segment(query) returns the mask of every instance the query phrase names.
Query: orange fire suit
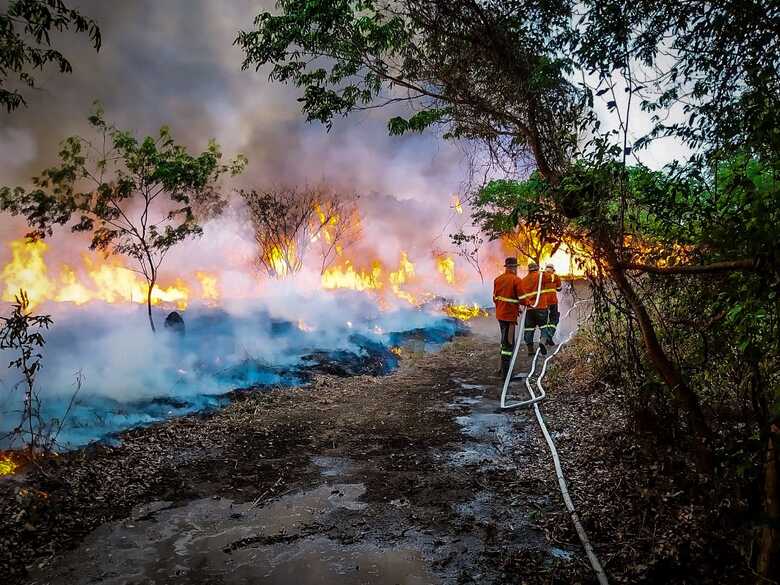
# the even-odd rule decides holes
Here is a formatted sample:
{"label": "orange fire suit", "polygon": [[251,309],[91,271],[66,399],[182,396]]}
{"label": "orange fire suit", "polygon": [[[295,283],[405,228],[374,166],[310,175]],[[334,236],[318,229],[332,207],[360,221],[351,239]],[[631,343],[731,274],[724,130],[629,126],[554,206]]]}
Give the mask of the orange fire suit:
{"label": "orange fire suit", "polygon": [[[559,276],[542,271],[541,289],[539,285],[540,272],[534,271],[529,273],[522,279],[523,287],[525,291],[523,300],[528,306],[524,328],[524,341],[529,346],[533,344],[533,339],[536,328],[539,327],[542,338],[547,340],[551,343],[558,322],[557,299],[557,292],[561,287],[561,282]],[[539,297],[537,302],[537,291],[539,291]]]}
{"label": "orange fire suit", "polygon": [[521,304],[525,303],[523,299],[524,295],[522,280],[514,273],[507,271],[494,280],[493,298],[496,308],[496,317],[499,322],[501,338],[501,375],[504,379],[508,372],[512,354],[514,350],[515,330]]}
{"label": "orange fire suit", "polygon": [[515,274],[511,272],[506,272],[494,280],[493,299],[496,306],[496,318],[500,321],[507,321],[516,323],[522,299],[526,296],[524,290],[523,281]]}

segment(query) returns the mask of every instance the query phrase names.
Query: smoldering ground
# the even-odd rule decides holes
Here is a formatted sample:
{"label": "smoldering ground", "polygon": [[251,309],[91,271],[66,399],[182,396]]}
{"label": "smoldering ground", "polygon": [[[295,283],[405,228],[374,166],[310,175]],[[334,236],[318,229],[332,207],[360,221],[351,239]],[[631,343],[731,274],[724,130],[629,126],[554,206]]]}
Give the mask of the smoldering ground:
{"label": "smoldering ground", "polygon": [[[52,313],[56,325],[44,334],[48,341],[41,352],[44,365],[35,382],[45,419],[61,418],[68,410],[68,419],[59,440],[63,447],[73,447],[134,425],[224,404],[226,393],[237,388],[303,383],[307,369],[325,359],[330,365],[346,362],[357,371],[380,373],[394,368],[398,361],[388,349],[401,341],[406,331],[428,331],[427,338],[435,344],[453,336],[460,325],[438,313],[408,307],[380,312],[372,298],[361,293],[309,291],[292,281],[270,284],[275,290],[260,300],[236,301],[220,308],[195,305],[183,313],[186,333],[182,336],[162,327],[166,311],[153,309],[160,332],[152,333],[142,306],[93,304],[83,307],[66,307],[59,302],[40,308]],[[3,430],[11,430],[17,422],[23,399],[19,373],[11,368],[4,373],[0,417]],[[9,362],[15,353],[6,350],[0,358]],[[76,391],[76,401],[67,410]]]}

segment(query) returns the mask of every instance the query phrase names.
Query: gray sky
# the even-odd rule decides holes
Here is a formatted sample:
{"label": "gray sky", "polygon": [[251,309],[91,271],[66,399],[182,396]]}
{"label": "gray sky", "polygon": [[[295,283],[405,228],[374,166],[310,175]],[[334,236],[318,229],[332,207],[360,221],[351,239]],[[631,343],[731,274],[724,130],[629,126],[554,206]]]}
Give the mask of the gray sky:
{"label": "gray sky", "polygon": [[242,52],[232,44],[239,29],[251,27],[254,15],[271,5],[270,1],[233,0],[226,2],[203,0],[130,0],[126,1],[72,0],[71,4],[100,22],[104,47],[96,54],[85,37],[58,35],[55,41],[75,66],[72,75],[61,75],[52,70],[38,75],[39,88],[28,94],[29,107],[0,117],[0,183],[20,184],[55,160],[58,141],[70,134],[87,132],[86,119],[94,99],[103,103],[107,118],[121,127],[151,133],[164,123],[170,125],[176,138],[194,148],[203,148],[210,137],[216,138],[228,156],[241,151],[249,157],[250,166],[241,183],[318,181],[324,178],[361,190],[393,194],[402,199],[442,199],[454,191],[464,176],[459,149],[432,135],[389,138],[385,127],[389,112],[362,113],[337,121],[329,134],[319,123],[307,124],[300,113],[296,88],[269,83],[266,72],[241,71]]}

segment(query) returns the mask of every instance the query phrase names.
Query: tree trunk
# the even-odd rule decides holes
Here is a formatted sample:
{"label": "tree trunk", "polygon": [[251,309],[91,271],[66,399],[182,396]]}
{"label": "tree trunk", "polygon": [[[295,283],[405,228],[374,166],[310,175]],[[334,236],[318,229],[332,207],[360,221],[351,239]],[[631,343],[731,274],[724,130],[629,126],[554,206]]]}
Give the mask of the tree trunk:
{"label": "tree trunk", "polygon": [[[27,412],[30,436],[29,448],[29,452],[31,460],[35,458],[36,444],[36,437],[33,425],[33,385],[28,381],[27,396],[26,395],[27,405]],[[28,371],[25,367],[25,373],[28,377],[33,374],[28,374]]]}
{"label": "tree trunk", "polygon": [[756,571],[759,576],[758,584],[775,583],[780,582],[780,492],[779,463],[780,453],[778,452],[777,437],[780,430],[774,424],[768,438],[764,471],[763,501],[764,523],[758,535],[758,556],[756,564]]}
{"label": "tree trunk", "polygon": [[624,298],[630,306],[639,323],[644,345],[651,363],[658,374],[673,393],[676,401],[687,413],[690,426],[699,445],[699,464],[703,471],[712,467],[711,454],[707,439],[711,436],[711,432],[703,414],[697,397],[690,387],[684,381],[681,374],[668,357],[661,346],[647,310],[620,266],[614,253],[607,252],[608,262],[607,270]]}
{"label": "tree trunk", "polygon": [[156,330],[153,318],[152,311],[152,297],[153,289],[155,285],[155,281],[153,279],[149,284],[147,295],[147,309],[148,317],[152,331],[156,334]]}

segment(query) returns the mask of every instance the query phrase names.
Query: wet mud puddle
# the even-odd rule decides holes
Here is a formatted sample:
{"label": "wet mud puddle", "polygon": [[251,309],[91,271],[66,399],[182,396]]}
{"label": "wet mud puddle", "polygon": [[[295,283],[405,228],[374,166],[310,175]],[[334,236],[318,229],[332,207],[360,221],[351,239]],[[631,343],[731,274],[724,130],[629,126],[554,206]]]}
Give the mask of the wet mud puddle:
{"label": "wet mud puddle", "polygon": [[[454,419],[467,439],[463,444],[462,448],[451,455],[450,462],[455,467],[479,466],[508,471],[516,467],[510,454],[525,440],[524,434],[519,434],[507,413],[499,411],[499,402],[484,396],[478,397],[465,395],[456,397],[450,408],[466,412]],[[485,393],[488,387],[476,384],[471,384],[456,378],[452,381],[458,384],[463,391],[470,393]]]}
{"label": "wet mud puddle", "polygon": [[172,507],[164,501],[137,508],[130,519],[105,525],[90,535],[78,550],[57,568],[55,577],[33,578],[32,583],[161,584],[165,583],[208,584],[261,583],[271,585],[293,584],[298,585],[330,584],[359,585],[421,585],[439,582],[428,571],[424,560],[416,550],[385,548],[367,543],[351,544],[339,543],[321,535],[332,524],[351,514],[359,514],[368,505],[358,500],[366,491],[362,484],[326,484],[312,490],[285,496],[263,507],[254,507],[253,503],[237,504],[226,499],[207,498],[193,501],[182,507]]}
{"label": "wet mud puddle", "polygon": [[510,551],[531,550],[559,559],[567,557],[568,551],[549,548],[542,533],[528,519],[535,504],[521,493],[497,492],[494,486],[521,473],[516,458],[527,449],[528,421],[516,420],[499,411],[494,388],[453,377],[449,386],[453,397],[447,407],[460,429],[459,438],[442,448],[430,448],[430,464],[403,472],[422,489],[393,492],[377,492],[377,482],[393,483],[395,451],[385,449],[377,459],[352,459],[337,451],[310,456],[310,464],[318,470],[319,486],[287,493],[270,500],[241,503],[217,497],[197,499],[181,505],[160,501],[135,508],[128,519],[105,524],[89,535],[76,549],[47,566],[32,570],[30,583],[60,585],[110,584],[157,585],[175,583],[190,585],[227,585],[253,583],[272,585],[429,585],[448,583],[505,585],[501,561]]}

